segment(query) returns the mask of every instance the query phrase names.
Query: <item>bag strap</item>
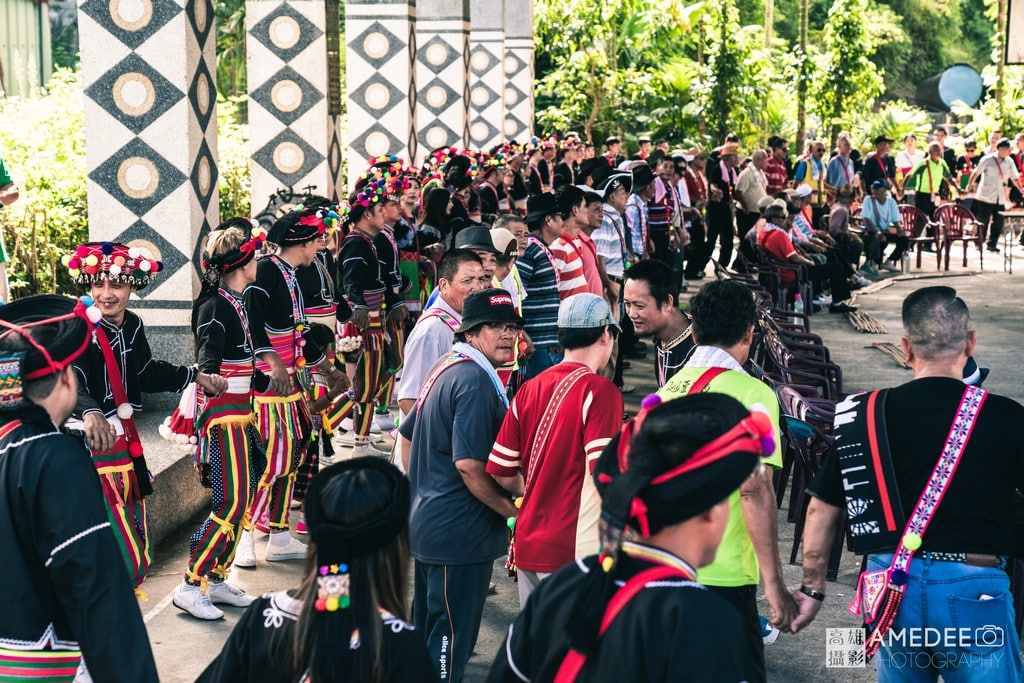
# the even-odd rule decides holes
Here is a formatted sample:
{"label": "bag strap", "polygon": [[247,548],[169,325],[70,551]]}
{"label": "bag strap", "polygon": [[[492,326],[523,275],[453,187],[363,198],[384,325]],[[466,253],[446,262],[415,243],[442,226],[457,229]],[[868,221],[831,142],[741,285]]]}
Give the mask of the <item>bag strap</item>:
{"label": "bag strap", "polygon": [[[613,596],[609,602],[603,615],[598,636],[599,640],[603,636],[613,621],[633,598],[651,582],[674,577],[681,577],[692,580],[691,576],[679,568],[666,565],[659,565],[640,572],[629,579]],[[552,683],[571,683],[575,681],[587,660],[587,655],[574,649],[570,648],[555,675]]]}
{"label": "bag strap", "polygon": [[713,367],[705,370],[705,371],[691,386],[687,393],[688,394],[697,394],[701,392],[709,385],[711,381],[719,375],[727,371],[727,368],[717,367]]}
{"label": "bag strap", "polygon": [[571,389],[584,377],[592,372],[589,367],[579,367],[560,381],[549,400],[539,423],[535,438],[529,470],[524,485],[524,498],[531,489],[536,473],[540,468],[535,458],[538,454],[543,453],[552,430],[556,427],[554,423],[554,418],[564,399]]}
{"label": "bag strap", "polygon": [[934,516],[951,482],[971,435],[981,408],[987,396],[987,392],[975,386],[968,386],[965,390],[951,426],[942,452],[928,482],[918,500],[907,524],[892,562],[891,570],[907,572],[916,548],[911,549],[906,546],[908,537],[914,538],[917,547]]}
{"label": "bag strap", "polygon": [[[117,405],[130,404],[120,370],[105,330],[101,325],[95,329],[97,341],[102,353],[111,385],[111,390]],[[140,457],[142,453],[140,437],[133,416],[126,418],[120,418],[123,426],[126,440],[129,447],[129,452],[133,458]],[[139,444],[137,448],[131,447],[132,441]],[[132,452],[137,450],[137,454]]]}

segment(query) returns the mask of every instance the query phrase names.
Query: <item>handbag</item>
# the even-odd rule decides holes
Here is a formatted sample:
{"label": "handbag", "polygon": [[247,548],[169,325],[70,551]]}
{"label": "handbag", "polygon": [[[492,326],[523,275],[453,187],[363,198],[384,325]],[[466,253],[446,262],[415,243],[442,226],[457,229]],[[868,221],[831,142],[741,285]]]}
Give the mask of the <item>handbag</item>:
{"label": "handbag", "polygon": [[861,615],[870,632],[865,644],[866,658],[870,659],[877,651],[893,624],[904,594],[909,575],[909,567],[914,554],[920,548],[922,538],[951,482],[988,392],[973,386],[968,386],[963,394],[940,457],[907,523],[889,568],[882,570],[861,572],[855,596],[848,609],[852,615]]}

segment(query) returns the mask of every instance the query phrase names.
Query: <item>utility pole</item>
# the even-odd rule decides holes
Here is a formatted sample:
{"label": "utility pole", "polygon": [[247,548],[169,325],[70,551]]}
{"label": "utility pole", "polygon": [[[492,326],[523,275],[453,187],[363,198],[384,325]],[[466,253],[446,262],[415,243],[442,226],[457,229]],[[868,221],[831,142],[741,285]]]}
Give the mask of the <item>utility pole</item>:
{"label": "utility pole", "polygon": [[800,57],[798,88],[798,107],[797,138],[795,148],[802,151],[805,134],[806,124],[806,109],[807,87],[806,77],[807,49],[808,16],[809,0],[801,0],[800,28],[799,35]]}

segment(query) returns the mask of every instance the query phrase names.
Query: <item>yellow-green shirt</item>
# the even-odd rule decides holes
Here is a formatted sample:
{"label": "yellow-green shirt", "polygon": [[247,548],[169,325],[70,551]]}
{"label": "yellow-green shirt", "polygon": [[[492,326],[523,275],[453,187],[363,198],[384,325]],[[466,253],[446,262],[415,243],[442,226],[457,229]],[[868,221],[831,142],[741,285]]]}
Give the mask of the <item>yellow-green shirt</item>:
{"label": "yellow-green shirt", "polygon": [[[744,520],[739,489],[729,496],[729,510],[730,514],[722,540],[713,563],[698,570],[698,581],[709,586],[730,587],[756,585],[760,582],[759,564]],[[729,370],[715,377],[703,391],[727,394],[736,399],[747,408],[763,408],[771,417],[774,429],[775,450],[761,461],[772,468],[782,467],[782,453],[780,447],[779,418],[779,404],[774,394],[768,386],[754,378],[739,371]],[[705,368],[683,367],[658,393],[663,399],[668,400],[686,395],[691,385],[705,372]]]}

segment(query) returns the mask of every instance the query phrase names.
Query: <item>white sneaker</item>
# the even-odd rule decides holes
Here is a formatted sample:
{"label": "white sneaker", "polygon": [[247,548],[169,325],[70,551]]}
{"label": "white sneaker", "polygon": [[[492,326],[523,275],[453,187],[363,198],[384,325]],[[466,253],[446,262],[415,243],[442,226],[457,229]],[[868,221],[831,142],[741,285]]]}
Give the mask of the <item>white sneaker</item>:
{"label": "white sneaker", "polygon": [[383,434],[395,428],[395,420],[390,413],[375,413],[373,420],[373,427],[379,429]]}
{"label": "white sneaker", "polygon": [[371,443],[367,443],[360,446],[354,447],[352,451],[352,457],[375,456],[385,458],[390,462],[392,458],[392,452],[381,450]]}
{"label": "white sneaker", "polygon": [[831,304],[832,300],[830,296],[823,294],[819,294],[811,301],[815,304],[821,306],[825,306]]}
{"label": "white sneaker", "polygon": [[255,568],[257,563],[254,545],[254,537],[252,531],[243,530],[240,535],[233,562],[233,566],[244,568]]}
{"label": "white sneaker", "polygon": [[[342,420],[339,426],[348,433],[354,433],[355,428],[353,419],[350,416]],[[375,425],[374,422],[371,422],[371,433],[381,433],[381,428]],[[394,426],[392,422],[389,428]]]}
{"label": "white sneaker", "polygon": [[172,602],[176,607],[201,620],[218,620],[224,618],[224,612],[213,605],[209,595],[202,593],[199,586],[194,586],[183,582],[175,591]]}
{"label": "white sneaker", "polygon": [[307,545],[290,536],[288,545],[280,546],[275,545],[272,541],[268,543],[266,554],[266,561],[271,562],[292,560],[299,559],[305,559],[307,555]]}
{"label": "white sneaker", "polygon": [[216,582],[211,581],[208,585],[207,595],[210,601],[215,604],[223,604],[238,607],[246,607],[255,601],[255,597],[249,595],[243,590],[233,585],[226,581]]}

